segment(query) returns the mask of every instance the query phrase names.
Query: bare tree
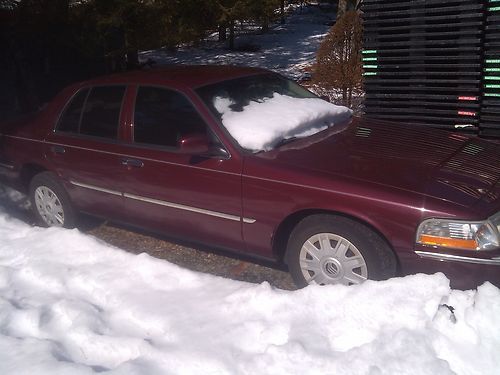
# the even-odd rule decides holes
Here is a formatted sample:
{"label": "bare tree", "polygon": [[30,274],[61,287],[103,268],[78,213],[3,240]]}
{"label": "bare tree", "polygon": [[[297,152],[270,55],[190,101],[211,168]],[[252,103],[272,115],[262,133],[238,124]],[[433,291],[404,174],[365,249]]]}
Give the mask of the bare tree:
{"label": "bare tree", "polygon": [[343,15],[349,10],[355,10],[359,9],[362,0],[338,0],[337,17],[338,20]]}
{"label": "bare tree", "polygon": [[337,19],[339,19],[346,13],[347,9],[347,5],[348,1],[346,0],[339,0],[338,2],[337,15]]}
{"label": "bare tree", "polygon": [[362,65],[361,60],[362,38],[362,23],[359,14],[355,11],[347,11],[336,23],[332,28],[320,47],[317,56],[317,62],[313,78],[315,83],[327,89],[335,89],[341,91],[343,103],[351,107],[353,90],[361,88],[362,80]]}

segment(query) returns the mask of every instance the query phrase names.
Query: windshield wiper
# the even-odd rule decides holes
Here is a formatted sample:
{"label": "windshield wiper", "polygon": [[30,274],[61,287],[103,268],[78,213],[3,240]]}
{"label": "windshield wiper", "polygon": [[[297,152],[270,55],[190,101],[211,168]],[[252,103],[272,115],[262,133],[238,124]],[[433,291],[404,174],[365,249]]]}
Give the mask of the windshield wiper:
{"label": "windshield wiper", "polygon": [[284,138],[279,141],[275,144],[274,148],[278,148],[282,146],[291,142],[295,141],[298,138],[295,136],[291,136],[293,137]]}

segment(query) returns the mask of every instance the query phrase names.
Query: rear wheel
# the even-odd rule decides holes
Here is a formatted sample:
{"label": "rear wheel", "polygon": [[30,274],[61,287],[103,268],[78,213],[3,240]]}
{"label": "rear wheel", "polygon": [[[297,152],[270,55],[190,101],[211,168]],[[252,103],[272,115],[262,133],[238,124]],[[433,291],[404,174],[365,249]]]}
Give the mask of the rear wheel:
{"label": "rear wheel", "polygon": [[69,197],[65,190],[52,173],[48,172],[42,172],[34,177],[30,184],[30,196],[31,204],[35,217],[40,225],[47,227],[57,227],[74,228],[76,221],[76,216]]}
{"label": "rear wheel", "polygon": [[301,287],[311,284],[341,284],[348,285],[359,284],[368,279],[378,280],[390,278],[396,274],[396,259],[392,251],[382,238],[369,228],[353,220],[343,217],[332,215],[321,214],[307,217],[297,224],[290,236],[287,249],[286,258],[290,272],[297,286]]}

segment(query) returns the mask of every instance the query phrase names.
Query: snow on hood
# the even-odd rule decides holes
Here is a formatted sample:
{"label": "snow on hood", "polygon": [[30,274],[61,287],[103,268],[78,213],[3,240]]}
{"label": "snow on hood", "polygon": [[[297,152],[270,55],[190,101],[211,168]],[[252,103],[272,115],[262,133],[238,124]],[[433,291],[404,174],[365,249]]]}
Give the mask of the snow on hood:
{"label": "snow on hood", "polygon": [[234,111],[231,107],[233,103],[228,98],[218,97],[214,98],[214,106],[221,115],[222,123],[231,135],[243,148],[253,150],[270,150],[280,139],[294,137],[305,137],[319,132],[336,123],[344,121],[352,115],[352,111],[345,107],[335,105],[318,98],[296,98],[275,93],[272,98],[265,98],[260,101],[252,101],[240,111]]}
{"label": "snow on hood", "polygon": [[[412,374],[470,374],[493,375],[500,369],[500,290],[487,282],[475,291],[450,291],[448,279],[441,274],[412,276],[380,282],[369,281],[359,286],[312,286],[292,292],[273,289],[266,283],[256,285],[193,272],[144,254],[136,255],[122,251],[75,230],[33,228],[10,217],[0,206],[0,375],[63,374],[73,375],[102,373],[123,375],[198,374],[315,374],[382,374],[389,375]],[[453,314],[443,303],[453,307]]]}

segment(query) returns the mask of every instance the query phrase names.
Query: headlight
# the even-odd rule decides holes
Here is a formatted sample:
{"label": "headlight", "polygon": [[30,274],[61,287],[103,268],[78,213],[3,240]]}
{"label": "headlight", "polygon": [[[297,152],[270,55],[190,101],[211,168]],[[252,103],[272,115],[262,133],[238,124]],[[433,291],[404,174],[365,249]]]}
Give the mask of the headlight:
{"label": "headlight", "polygon": [[473,222],[445,219],[429,219],[422,222],[417,231],[417,237],[416,242],[423,245],[462,249],[473,250],[492,250],[500,247],[500,212],[487,220],[479,222]]}

